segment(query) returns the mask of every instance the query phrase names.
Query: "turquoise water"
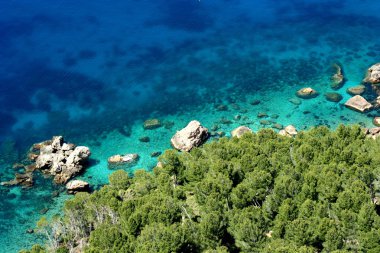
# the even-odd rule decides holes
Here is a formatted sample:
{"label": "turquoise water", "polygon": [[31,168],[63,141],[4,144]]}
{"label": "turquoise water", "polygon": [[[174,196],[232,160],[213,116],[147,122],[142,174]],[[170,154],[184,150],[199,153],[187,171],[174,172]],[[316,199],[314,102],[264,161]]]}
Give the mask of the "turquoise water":
{"label": "turquoise water", "polygon": [[[0,6],[0,180],[4,181],[13,178],[12,163],[24,160],[26,151],[33,143],[49,139],[54,135],[64,135],[66,140],[81,145],[88,145],[92,152],[91,165],[81,177],[95,188],[107,183],[110,172],[106,161],[109,156],[121,153],[138,153],[141,159],[130,171],[142,168],[149,170],[157,163],[157,158],[152,158],[150,153],[170,148],[170,137],[191,120],[196,119],[210,129],[216,125],[228,135],[231,130],[240,125],[246,125],[255,130],[266,127],[260,119],[284,125],[293,124],[300,130],[323,124],[333,128],[340,124],[358,123],[371,128],[373,116],[380,116],[376,110],[363,114],[344,108],[343,103],[351,96],[346,93],[347,88],[360,83],[368,67],[380,60],[379,18],[380,4],[369,1],[309,1],[187,0],[165,1],[161,0],[125,1],[58,1],[1,1]],[[32,189],[0,187],[0,252],[16,252],[44,239],[38,234],[27,234],[26,230],[32,228],[42,215],[50,216],[61,213],[60,209],[64,200],[71,197],[62,192],[57,196],[54,192],[63,190],[39,175]],[[347,82],[337,91],[345,98],[339,103],[328,102],[322,94],[332,91],[330,87],[333,62],[342,65]],[[299,88],[311,86],[321,94],[316,98],[302,101],[299,106],[289,102]],[[143,121],[150,118],[158,118],[166,125],[154,130],[143,130]],[[140,142],[139,137],[150,137],[149,143]],[[268,118],[257,118],[261,112],[268,113]],[[369,99],[375,98],[369,90],[364,96]],[[225,105],[227,110],[218,110],[219,105]],[[255,100],[261,101],[257,106],[250,103]]]}

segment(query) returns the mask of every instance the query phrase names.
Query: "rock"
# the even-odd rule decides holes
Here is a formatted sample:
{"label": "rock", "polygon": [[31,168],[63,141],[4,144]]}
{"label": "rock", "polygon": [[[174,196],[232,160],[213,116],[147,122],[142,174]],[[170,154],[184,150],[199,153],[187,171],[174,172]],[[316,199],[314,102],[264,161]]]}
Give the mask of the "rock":
{"label": "rock", "polygon": [[193,120],[184,128],[181,130],[176,132],[176,133],[171,139],[171,143],[173,146],[175,148],[182,151],[190,151],[193,147],[197,147],[201,145],[207,140],[209,136],[208,129],[202,126],[199,121]]}
{"label": "rock", "polygon": [[305,99],[309,99],[314,98],[319,95],[317,91],[309,87],[305,87],[307,88],[303,88],[297,91],[296,94],[299,97]]}
{"label": "rock", "polygon": [[240,126],[235,129],[231,131],[231,136],[234,137],[240,138],[242,135],[248,132],[252,132],[253,131],[249,128],[245,126]]}
{"label": "rock", "polygon": [[170,129],[174,126],[174,122],[170,121],[165,121],[164,124],[163,123],[165,129]]}
{"label": "rock", "polygon": [[374,117],[373,120],[373,124],[378,127],[380,127],[380,117]]}
{"label": "rock", "polygon": [[216,108],[217,111],[227,111],[228,109],[229,108],[225,105],[221,104],[222,105],[217,105]]}
{"label": "rock", "polygon": [[258,118],[264,118],[268,117],[268,114],[264,112],[259,112],[257,115]]}
{"label": "rock", "polygon": [[279,134],[284,136],[293,137],[298,134],[298,133],[296,129],[293,125],[289,125],[285,127],[285,129],[279,131]]}
{"label": "rock", "polygon": [[161,155],[163,153],[160,151],[156,151],[151,153],[151,157],[157,157]]}
{"label": "rock", "polygon": [[74,194],[78,192],[87,192],[90,190],[89,183],[86,182],[81,180],[70,180],[66,185],[67,192],[70,194]]}
{"label": "rock", "polygon": [[333,64],[333,69],[334,67],[336,71],[335,73],[332,77],[331,79],[332,81],[331,85],[330,85],[332,89],[339,89],[343,86],[344,82],[344,78],[342,68],[337,64]]}
{"label": "rock", "polygon": [[300,105],[302,102],[300,99],[296,98],[290,98],[288,101],[295,105]]}
{"label": "rock", "polygon": [[162,126],[161,122],[159,121],[161,120],[155,119],[149,119],[145,121],[143,127],[144,125],[144,129],[150,130],[158,128]]}
{"label": "rock", "polygon": [[365,99],[361,96],[360,95],[356,95],[348,100],[345,104],[348,108],[353,109],[358,111],[363,112],[372,108],[372,105]]}
{"label": "rock", "polygon": [[250,102],[250,104],[255,106],[260,104],[261,101],[259,100],[254,100]]}
{"label": "rock", "polygon": [[219,122],[222,124],[227,124],[228,125],[234,123],[232,121],[228,119],[223,117],[224,118],[221,118]]}
{"label": "rock", "polygon": [[326,100],[333,102],[337,102],[336,103],[341,101],[343,98],[341,94],[334,92],[327,92],[329,93],[325,93],[325,96]]}
{"label": "rock", "polygon": [[46,214],[49,210],[49,208],[41,208],[43,209],[39,210],[39,213],[42,215]]}
{"label": "rock", "polygon": [[379,84],[380,82],[380,63],[377,63],[373,65],[367,70],[367,73],[365,79],[362,81],[367,82],[368,82],[372,84]]}
{"label": "rock", "polygon": [[365,88],[366,89],[364,85],[356,85],[358,86],[354,86],[347,89],[347,93],[351,95],[361,95],[365,92]]}
{"label": "rock", "polygon": [[147,136],[146,136],[139,138],[140,143],[141,142],[145,142],[144,143],[150,142],[150,138]]}
{"label": "rock", "polygon": [[274,114],[270,115],[270,118],[274,119],[278,119],[279,117],[279,115],[277,114]]}
{"label": "rock", "polygon": [[108,159],[108,168],[111,169],[123,167],[130,167],[136,164],[139,159],[139,155],[134,153],[135,154],[128,154],[122,155],[118,154],[110,157]]}
{"label": "rock", "polygon": [[283,125],[282,124],[274,123],[276,124],[272,124],[272,128],[276,129],[281,130],[283,129]]}
{"label": "rock", "polygon": [[272,124],[271,123],[271,122],[267,120],[260,120],[259,123],[264,126]]}
{"label": "rock", "polygon": [[367,137],[374,139],[378,138],[380,135],[380,127],[373,127],[375,128],[365,129],[364,128],[364,132]]}
{"label": "rock", "polygon": [[223,131],[218,131],[217,134],[219,137],[224,137],[226,133]]}

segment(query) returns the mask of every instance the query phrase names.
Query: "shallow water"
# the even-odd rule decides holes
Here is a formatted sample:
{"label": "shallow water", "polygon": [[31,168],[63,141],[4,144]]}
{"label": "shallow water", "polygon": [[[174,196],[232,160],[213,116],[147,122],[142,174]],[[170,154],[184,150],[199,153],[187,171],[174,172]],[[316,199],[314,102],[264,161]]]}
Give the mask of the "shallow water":
{"label": "shallow water", "polygon": [[[360,83],[368,67],[380,60],[380,39],[378,35],[380,3],[372,1],[312,1],[290,0],[285,1],[211,0],[145,0],[113,1],[112,5],[103,1],[23,1],[0,2],[0,175],[1,181],[10,179],[14,173],[12,164],[23,159],[27,150],[33,143],[48,139],[53,135],[64,135],[67,141],[91,147],[93,163],[81,177],[90,182],[95,188],[107,183],[110,172],[105,159],[116,153],[138,153],[142,158],[130,171],[140,168],[151,169],[158,161],[149,154],[170,148],[170,137],[194,118],[209,128],[217,125],[228,135],[233,128],[244,124],[255,130],[265,127],[260,120],[272,121],[284,125],[293,124],[300,130],[323,124],[333,128],[342,123],[348,124],[355,123],[371,127],[373,116],[378,116],[378,111],[363,114],[344,108],[343,103],[351,96],[346,93],[347,88]],[[38,234],[27,234],[26,230],[33,227],[43,211],[49,216],[59,213],[64,200],[70,197],[63,193],[54,198],[51,193],[61,189],[40,176],[32,189],[0,187],[0,252],[15,252],[42,240]],[[331,91],[332,63],[341,63],[347,82],[338,92],[345,98],[339,103],[327,102],[323,94]],[[302,101],[299,106],[289,102],[297,90],[310,85],[321,94],[316,98]],[[149,118],[159,118],[167,126],[152,130],[143,130],[143,121]],[[260,119],[256,116],[263,111],[272,117]],[[144,136],[150,137],[150,143],[142,143],[138,139]],[[365,96],[371,100],[374,95],[367,91]],[[261,100],[259,105],[251,105],[253,100]],[[218,110],[219,105],[226,105],[227,110]]]}

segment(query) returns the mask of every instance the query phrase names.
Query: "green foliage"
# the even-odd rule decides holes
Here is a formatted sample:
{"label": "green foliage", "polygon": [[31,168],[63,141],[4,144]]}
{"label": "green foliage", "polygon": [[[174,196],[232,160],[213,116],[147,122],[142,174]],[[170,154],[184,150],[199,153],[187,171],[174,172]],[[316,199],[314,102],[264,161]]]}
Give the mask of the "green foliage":
{"label": "green foliage", "polygon": [[[359,127],[340,126],[335,132],[321,126],[299,134],[296,138],[283,137],[268,129],[261,130],[256,134],[246,134],[240,138],[224,138],[194,149],[189,153],[182,153],[172,150],[166,151],[159,159],[163,166],[155,168],[153,173],[138,170],[132,178],[125,171],[118,171],[110,176],[110,184],[91,194],[77,194],[75,198],[66,202],[63,220],[64,228],[59,243],[68,247],[76,247],[81,239],[88,243],[86,252],[266,252],[359,252],[380,252],[380,226],[379,207],[372,203],[373,198],[380,195],[380,141],[366,138]],[[41,225],[46,226],[47,220],[41,220]]]}

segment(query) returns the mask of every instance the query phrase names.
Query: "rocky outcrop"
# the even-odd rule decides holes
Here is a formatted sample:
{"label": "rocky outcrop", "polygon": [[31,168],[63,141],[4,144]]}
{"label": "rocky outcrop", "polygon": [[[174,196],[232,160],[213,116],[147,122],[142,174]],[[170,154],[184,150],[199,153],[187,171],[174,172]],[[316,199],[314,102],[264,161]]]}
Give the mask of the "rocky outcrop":
{"label": "rocky outcrop", "polygon": [[209,136],[208,129],[202,126],[199,121],[193,120],[184,128],[181,130],[176,132],[176,133],[171,139],[171,143],[173,147],[181,151],[185,151],[187,152],[191,150],[192,148],[197,147],[201,145],[207,140]]}
{"label": "rocky outcrop", "polygon": [[162,126],[162,124],[159,119],[149,119],[145,121],[143,126],[145,130],[150,130],[158,128]]}
{"label": "rocky outcrop", "polygon": [[375,84],[379,84],[380,82],[380,63],[377,63],[373,65],[367,70],[367,73],[365,79],[363,81],[368,83]]}
{"label": "rocky outcrop", "polygon": [[131,167],[137,163],[139,159],[139,155],[137,154],[127,154],[123,155],[117,154],[118,155],[114,155],[108,158],[108,168],[111,169],[115,169]]}
{"label": "rocky outcrop", "polygon": [[333,63],[333,68],[335,69],[335,73],[334,74],[331,78],[332,83],[330,84],[331,88],[336,90],[341,88],[343,86],[344,82],[344,78],[343,71],[341,66],[335,63],[334,65]]}
{"label": "rocky outcrop", "polygon": [[309,87],[306,87],[301,89],[296,92],[296,95],[301,98],[306,99],[314,98],[319,95],[317,91]]}
{"label": "rocky outcrop", "polygon": [[78,192],[88,192],[90,189],[89,183],[86,182],[81,180],[71,180],[73,181],[69,181],[66,185],[67,192],[70,194],[75,194]]}
{"label": "rocky outcrop", "polygon": [[359,95],[356,95],[348,100],[345,104],[348,108],[356,110],[360,112],[363,112],[368,110],[372,108],[373,107],[366,99]]}
{"label": "rocky outcrop", "polygon": [[23,165],[24,169],[24,173],[16,173],[14,179],[10,181],[1,183],[3,185],[20,185],[24,187],[29,187],[33,185],[33,172],[38,169],[44,173],[54,177],[54,182],[58,184],[65,184],[72,178],[81,172],[82,172],[91,153],[88,147],[82,146],[76,146],[70,143],[65,143],[62,136],[54,136],[52,139],[39,143],[34,144],[31,148],[27,156],[31,163],[27,165]]}
{"label": "rocky outcrop", "polygon": [[35,167],[40,170],[44,173],[54,176],[54,181],[59,184],[64,184],[70,179],[80,173],[84,168],[88,159],[91,154],[89,148],[84,146],[76,146],[70,143],[65,143],[62,136],[55,136],[50,140],[46,141],[33,145],[31,152],[34,155],[29,155],[29,157],[33,157],[35,161]]}
{"label": "rocky outcrop", "polygon": [[354,86],[347,89],[347,93],[351,95],[362,95],[365,91],[366,87],[363,85],[356,85],[358,86]]}
{"label": "rocky outcrop", "polygon": [[279,134],[284,136],[293,137],[297,135],[298,133],[296,129],[293,125],[289,125],[285,127],[285,129],[279,131]]}
{"label": "rocky outcrop", "polygon": [[245,126],[240,126],[231,131],[231,136],[234,137],[240,138],[243,135],[248,132],[252,132],[253,131],[249,128]]}

